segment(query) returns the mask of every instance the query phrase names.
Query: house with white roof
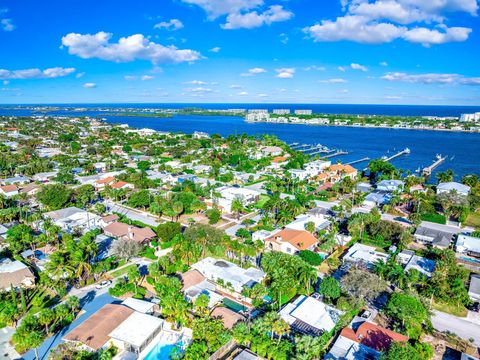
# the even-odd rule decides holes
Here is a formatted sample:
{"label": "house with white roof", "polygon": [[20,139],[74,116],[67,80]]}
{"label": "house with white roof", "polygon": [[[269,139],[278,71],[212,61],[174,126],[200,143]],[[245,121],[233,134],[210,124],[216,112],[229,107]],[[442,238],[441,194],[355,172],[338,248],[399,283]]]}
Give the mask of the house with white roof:
{"label": "house with white roof", "polygon": [[480,275],[476,274],[475,274],[471,276],[468,294],[470,298],[474,301],[476,301],[480,302]]}
{"label": "house with white roof", "polygon": [[306,230],[306,224],[313,223],[315,227],[315,231],[323,230],[329,227],[331,223],[323,215],[319,213],[313,214],[303,214],[296,217],[295,220],[285,226],[286,229],[297,230]]}
{"label": "house with white roof", "polygon": [[218,284],[219,280],[225,284],[225,285],[230,284],[234,291],[238,293],[241,293],[244,287],[252,287],[257,283],[261,282],[265,276],[265,274],[262,270],[252,267],[244,269],[228,261],[220,259],[216,259],[211,257],[208,257],[192,265],[191,268],[196,270],[208,279]]}
{"label": "house with white roof", "polygon": [[476,259],[480,259],[480,238],[467,235],[463,234],[459,234],[456,243],[455,249],[458,254]]}
{"label": "house with white roof", "polygon": [[45,213],[43,217],[50,218],[53,222],[53,223],[68,232],[73,232],[78,230],[84,233],[99,227],[101,217],[95,214],[76,207],[70,207]]}
{"label": "house with white roof", "polygon": [[456,192],[456,193],[464,196],[468,196],[470,192],[470,187],[466,185],[456,182],[447,182],[443,183],[439,183],[437,186],[436,191],[437,194],[448,193],[452,192],[452,191]]}
{"label": "house with white roof", "polygon": [[289,324],[292,329],[296,332],[308,335],[318,336],[325,332],[333,330],[343,312],[335,308],[309,296],[300,295],[295,301],[288,304],[279,311],[280,317]]}
{"label": "house with white roof", "polygon": [[317,175],[323,171],[331,166],[331,161],[325,160],[315,160],[305,164],[305,169],[310,175],[310,177],[313,177]]}
{"label": "house with white roof", "polygon": [[293,179],[296,179],[302,181],[307,179],[311,176],[309,171],[301,169],[289,169],[288,171]]}
{"label": "house with white roof", "polygon": [[379,261],[386,262],[390,256],[388,254],[377,251],[375,247],[359,243],[355,243],[350,247],[345,255],[344,254],[343,261],[344,263],[355,264],[363,264],[368,267],[372,267]]}
{"label": "house with white roof", "polygon": [[413,269],[424,275],[429,278],[431,277],[435,269],[435,261],[416,255],[413,251],[409,250],[404,250],[398,254],[396,259],[400,264],[404,265],[405,273]]}
{"label": "house with white roof", "polygon": [[231,212],[231,208],[232,202],[236,199],[240,199],[243,205],[244,206],[248,206],[253,204],[259,200],[261,193],[258,191],[251,189],[238,187],[225,186],[217,188],[217,192],[219,192],[221,197],[218,200],[218,205],[228,212]]}

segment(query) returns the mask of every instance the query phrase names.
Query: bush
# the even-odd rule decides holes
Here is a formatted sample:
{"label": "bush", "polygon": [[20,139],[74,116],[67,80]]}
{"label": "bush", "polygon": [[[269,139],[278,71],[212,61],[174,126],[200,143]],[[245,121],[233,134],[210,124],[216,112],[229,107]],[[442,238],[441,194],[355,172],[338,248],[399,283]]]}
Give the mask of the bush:
{"label": "bush", "polygon": [[304,260],[306,262],[313,266],[319,266],[322,262],[323,261],[322,257],[318,254],[312,251],[308,250],[303,250],[299,252],[298,256]]}
{"label": "bush", "polygon": [[421,214],[421,220],[435,223],[442,224],[446,224],[446,218],[444,215],[433,213],[423,213],[425,214]]}

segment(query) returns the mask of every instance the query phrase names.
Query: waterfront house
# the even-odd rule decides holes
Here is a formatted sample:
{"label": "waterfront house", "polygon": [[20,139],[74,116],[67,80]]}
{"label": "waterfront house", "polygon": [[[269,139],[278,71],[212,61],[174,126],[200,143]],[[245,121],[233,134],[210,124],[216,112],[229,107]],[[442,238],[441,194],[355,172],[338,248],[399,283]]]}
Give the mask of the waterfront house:
{"label": "waterfront house", "polygon": [[308,250],[313,251],[316,247],[318,243],[318,239],[313,235],[309,232],[305,230],[299,230],[285,229],[278,232],[273,233],[271,236],[265,239],[265,249],[269,251],[279,251],[288,254],[293,255],[303,250]]}
{"label": "waterfront house", "polygon": [[379,182],[378,181],[376,188],[378,191],[389,192],[399,192],[403,191],[405,185],[403,181],[399,180],[383,180]]}
{"label": "waterfront house", "polygon": [[386,263],[389,257],[389,255],[385,253],[377,251],[375,247],[359,243],[355,243],[349,248],[347,252],[343,257],[343,263],[348,264],[361,264],[371,268],[379,261],[385,262]]}
{"label": "waterfront house", "polygon": [[283,307],[279,312],[280,317],[289,324],[292,330],[298,333],[313,336],[319,336],[324,332],[328,332],[332,331],[343,313],[332,306],[326,304],[319,300],[309,296],[300,295],[297,299]]}
{"label": "waterfront house", "polygon": [[21,287],[24,288],[32,288],[35,284],[35,277],[34,275],[27,265],[17,260],[13,261],[7,258],[2,258],[4,259],[0,259],[0,290],[4,291],[8,291],[12,288],[17,289]]}
{"label": "waterfront house", "polygon": [[444,182],[446,183],[442,183],[438,184],[436,190],[437,194],[447,193],[454,192],[460,195],[467,196],[469,195],[470,191],[470,187],[466,185],[456,182]]}

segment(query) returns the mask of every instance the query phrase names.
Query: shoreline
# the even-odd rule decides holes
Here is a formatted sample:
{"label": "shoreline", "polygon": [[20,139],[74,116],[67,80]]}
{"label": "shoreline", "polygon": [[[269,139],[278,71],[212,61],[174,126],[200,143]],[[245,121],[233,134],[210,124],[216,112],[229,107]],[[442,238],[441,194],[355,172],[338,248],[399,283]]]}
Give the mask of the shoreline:
{"label": "shoreline", "polygon": [[249,124],[261,123],[265,124],[266,123],[275,125],[279,124],[284,125],[303,125],[307,126],[328,127],[337,127],[356,128],[379,129],[407,130],[418,131],[435,131],[450,132],[471,133],[475,134],[476,133],[480,133],[480,130],[472,130],[450,129],[428,128],[417,128],[386,126],[376,126],[354,125],[347,125],[325,124],[320,124],[298,123],[279,122],[263,121],[251,121],[243,120]]}

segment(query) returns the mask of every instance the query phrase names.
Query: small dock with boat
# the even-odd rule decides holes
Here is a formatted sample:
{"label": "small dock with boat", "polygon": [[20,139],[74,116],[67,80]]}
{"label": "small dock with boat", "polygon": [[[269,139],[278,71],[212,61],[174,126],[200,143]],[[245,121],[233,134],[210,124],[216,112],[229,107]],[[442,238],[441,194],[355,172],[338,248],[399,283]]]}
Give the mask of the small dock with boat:
{"label": "small dock with boat", "polygon": [[422,170],[422,174],[427,177],[431,175],[433,170],[443,163],[446,159],[448,157],[442,157],[442,156],[437,154],[436,156],[436,160],[433,163],[433,164],[427,167],[426,167]]}

